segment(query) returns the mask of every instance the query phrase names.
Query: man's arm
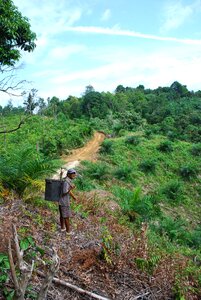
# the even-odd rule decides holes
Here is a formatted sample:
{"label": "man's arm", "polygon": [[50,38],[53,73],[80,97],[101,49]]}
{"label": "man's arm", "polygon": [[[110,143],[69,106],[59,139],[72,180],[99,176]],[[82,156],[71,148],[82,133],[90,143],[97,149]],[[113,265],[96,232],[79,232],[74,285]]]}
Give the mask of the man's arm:
{"label": "man's arm", "polygon": [[74,200],[78,200],[77,199],[71,190],[70,189],[69,194]]}

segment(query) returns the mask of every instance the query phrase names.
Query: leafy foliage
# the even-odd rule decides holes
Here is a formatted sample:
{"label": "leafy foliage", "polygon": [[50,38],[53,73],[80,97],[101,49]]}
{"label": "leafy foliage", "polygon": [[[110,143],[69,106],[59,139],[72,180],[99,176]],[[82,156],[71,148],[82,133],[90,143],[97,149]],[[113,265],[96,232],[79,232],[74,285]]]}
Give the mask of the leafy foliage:
{"label": "leafy foliage", "polygon": [[163,152],[168,152],[166,153],[171,152],[173,151],[173,149],[172,142],[170,141],[165,141],[161,143],[160,144],[157,148],[159,150]]}
{"label": "leafy foliage", "polygon": [[6,282],[8,278],[8,274],[7,272],[10,268],[10,266],[8,256],[3,253],[0,253],[0,286],[2,286],[2,284]]}
{"label": "leafy foliage", "polygon": [[114,190],[115,195],[120,199],[119,204],[121,208],[123,213],[129,216],[130,221],[134,221],[135,219],[139,218],[142,220],[147,220],[159,214],[160,214],[160,209],[154,205],[155,201],[153,197],[149,196],[143,196],[141,193],[141,188],[137,188],[133,191],[131,191],[127,189],[121,188],[117,188],[117,186]]}
{"label": "leafy foliage", "polygon": [[33,50],[36,46],[34,42],[36,38],[36,34],[31,31],[29,22],[27,18],[22,16],[15,5],[14,5],[12,0],[6,0],[8,1],[1,0],[0,3],[0,61],[0,65],[9,65],[13,66],[20,58],[20,53],[19,49],[29,52]]}
{"label": "leafy foliage", "polygon": [[155,172],[156,166],[156,161],[152,159],[148,159],[143,161],[139,164],[139,168],[144,172],[147,173],[151,173]]}
{"label": "leafy foliage", "polygon": [[105,180],[108,174],[108,168],[106,164],[100,163],[91,163],[85,162],[84,164],[85,168],[82,171],[82,172],[85,177],[89,177],[90,179],[101,180],[99,181]]}
{"label": "leafy foliage", "polygon": [[136,146],[140,143],[140,138],[137,136],[127,136],[125,139],[125,144],[128,144]]}
{"label": "leafy foliage", "polygon": [[114,174],[115,178],[116,178],[123,181],[127,181],[131,180],[132,176],[132,167],[127,165],[122,165],[124,166],[121,166],[114,171]]}
{"label": "leafy foliage", "polygon": [[200,232],[200,227],[197,228],[191,231],[187,231],[187,222],[181,218],[176,218],[166,217],[164,216],[159,222],[151,225],[151,227],[161,235],[167,235],[171,242],[176,242],[181,245],[187,245],[191,247],[199,249],[201,245]]}
{"label": "leafy foliage", "polygon": [[113,142],[109,140],[103,140],[105,141],[101,144],[100,153],[105,154],[111,154],[113,151]]}
{"label": "leafy foliage", "polygon": [[190,151],[192,155],[197,156],[201,156],[201,143],[196,144],[192,145],[192,147]]}
{"label": "leafy foliage", "polygon": [[180,174],[184,179],[189,180],[196,177],[198,173],[199,170],[198,170],[197,166],[190,164],[186,165],[184,165],[180,168],[179,173],[180,171]]}
{"label": "leafy foliage", "polygon": [[179,181],[173,180],[169,182],[162,188],[162,193],[167,197],[171,204],[172,204],[176,205],[182,201],[183,189],[184,188],[182,183]]}
{"label": "leafy foliage", "polygon": [[58,167],[60,163],[44,157],[30,146],[26,146],[22,148],[20,147],[16,149],[9,152],[5,152],[0,158],[0,179],[4,186],[8,188],[17,192],[19,196],[23,196],[24,191],[28,186],[32,185],[33,181],[39,178],[43,178],[49,173],[55,172]]}

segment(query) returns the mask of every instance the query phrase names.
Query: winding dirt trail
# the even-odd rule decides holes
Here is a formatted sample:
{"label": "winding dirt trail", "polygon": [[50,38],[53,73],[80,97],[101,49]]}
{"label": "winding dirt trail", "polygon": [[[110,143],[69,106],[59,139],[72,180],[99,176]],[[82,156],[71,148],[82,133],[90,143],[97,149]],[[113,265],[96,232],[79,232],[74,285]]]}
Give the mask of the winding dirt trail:
{"label": "winding dirt trail", "polygon": [[[95,132],[93,137],[87,144],[80,148],[73,150],[71,154],[69,155],[63,155],[62,158],[66,163],[63,166],[63,168],[73,168],[79,165],[80,161],[87,160],[92,161],[96,161],[97,157],[97,153],[99,149],[100,145],[103,141],[105,139],[105,135],[103,133],[99,132]],[[59,170],[54,177],[58,177]]]}

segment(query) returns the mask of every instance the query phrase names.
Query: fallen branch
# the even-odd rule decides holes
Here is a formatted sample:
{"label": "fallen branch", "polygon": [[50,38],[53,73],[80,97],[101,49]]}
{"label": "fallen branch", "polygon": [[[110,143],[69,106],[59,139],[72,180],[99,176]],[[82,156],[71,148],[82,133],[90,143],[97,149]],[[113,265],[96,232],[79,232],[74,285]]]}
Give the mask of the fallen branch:
{"label": "fallen branch", "polygon": [[136,299],[143,298],[145,296],[149,295],[150,293],[151,292],[147,292],[143,294],[141,294],[133,298],[133,300],[138,300]]}
{"label": "fallen branch", "polygon": [[[63,286],[67,287],[76,291],[81,294],[84,294],[89,296],[95,299],[102,300],[110,300],[109,298],[103,297],[94,293],[90,292],[78,287],[77,286],[72,284],[59,279],[54,277],[52,280],[52,282],[56,283]],[[42,277],[45,277],[45,273],[44,275],[43,272],[37,270],[37,274]]]}

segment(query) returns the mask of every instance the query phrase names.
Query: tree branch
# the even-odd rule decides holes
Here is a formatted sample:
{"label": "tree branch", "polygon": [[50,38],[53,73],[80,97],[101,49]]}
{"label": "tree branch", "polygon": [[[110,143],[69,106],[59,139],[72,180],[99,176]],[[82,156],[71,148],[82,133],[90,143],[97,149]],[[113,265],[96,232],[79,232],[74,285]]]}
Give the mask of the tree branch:
{"label": "tree branch", "polygon": [[8,253],[10,266],[12,278],[14,283],[15,289],[16,291],[19,290],[19,284],[16,273],[15,268],[15,267],[12,254],[11,244],[11,240],[9,238],[8,247]]}
{"label": "tree branch", "polygon": [[[84,294],[89,296],[95,299],[102,300],[110,300],[110,299],[96,294],[85,290],[81,288],[77,287],[77,286],[72,284],[59,279],[54,277],[52,281],[53,282],[69,288],[74,290],[81,294]],[[43,272],[37,270],[37,274],[42,277],[45,277],[46,275],[42,273]]]}
{"label": "tree branch", "polygon": [[28,116],[22,120],[20,122],[17,127],[13,129],[0,131],[0,135],[1,134],[11,133],[16,131],[19,129],[20,129],[20,127],[24,124],[27,119],[31,117],[30,115]]}
{"label": "tree branch", "polygon": [[59,270],[60,260],[57,254],[56,249],[53,248],[54,255],[52,259],[53,263],[52,263],[49,271],[46,275],[41,287],[37,300],[42,300],[46,299],[47,295],[47,292],[51,283],[52,283],[53,278],[56,272]]}
{"label": "tree branch", "polygon": [[17,278],[15,267],[13,259],[10,239],[9,241],[8,248],[9,260],[11,268],[11,273],[13,280],[15,288],[15,292],[14,299],[17,300],[24,300],[24,297],[27,286],[33,271],[34,263],[34,261],[32,261],[32,265],[30,267],[23,259],[23,251],[20,251],[20,249],[17,231],[15,225],[13,225],[13,236],[15,249],[17,257],[17,261],[19,268],[20,274],[19,281]]}

